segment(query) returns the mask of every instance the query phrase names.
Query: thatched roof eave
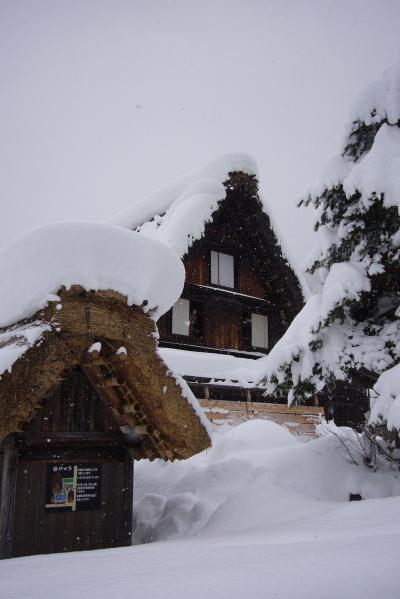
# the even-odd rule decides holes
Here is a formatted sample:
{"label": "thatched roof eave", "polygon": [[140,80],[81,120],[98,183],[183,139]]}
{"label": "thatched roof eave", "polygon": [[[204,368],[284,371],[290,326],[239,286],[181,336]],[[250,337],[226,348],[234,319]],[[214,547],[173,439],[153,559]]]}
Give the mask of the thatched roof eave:
{"label": "thatched roof eave", "polygon": [[[59,290],[60,301],[52,304],[32,318],[32,322],[41,323],[45,327],[39,339],[21,355],[14,364],[11,372],[7,372],[0,378],[0,440],[9,434],[22,430],[24,422],[28,421],[41,406],[43,399],[49,396],[72,368],[79,363],[101,398],[107,405],[120,426],[145,431],[143,446],[136,457],[159,457],[165,459],[186,458],[210,446],[210,441],[202,416],[183,396],[181,388],[156,351],[156,330],[153,320],[138,307],[129,307],[124,297],[112,291],[85,292],[81,287],[73,286],[69,290],[63,289]],[[101,342],[100,351],[87,352],[94,342]]]}

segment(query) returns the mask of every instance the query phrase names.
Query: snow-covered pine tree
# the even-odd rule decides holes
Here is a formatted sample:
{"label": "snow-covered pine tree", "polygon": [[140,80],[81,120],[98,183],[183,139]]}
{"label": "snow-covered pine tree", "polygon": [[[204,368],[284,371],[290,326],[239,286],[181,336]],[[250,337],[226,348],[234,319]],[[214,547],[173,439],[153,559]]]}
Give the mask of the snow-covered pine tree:
{"label": "snow-covered pine tree", "polygon": [[400,302],[400,216],[400,63],[387,71],[381,79],[368,87],[353,108],[342,152],[328,165],[322,181],[300,204],[313,206],[317,211],[316,229],[319,243],[308,268],[314,293],[265,361],[269,393],[288,397],[289,402],[300,403],[317,391],[332,389],[337,380],[349,380],[362,371],[366,376],[379,374],[399,362],[400,348],[400,333],[399,320],[395,314]]}

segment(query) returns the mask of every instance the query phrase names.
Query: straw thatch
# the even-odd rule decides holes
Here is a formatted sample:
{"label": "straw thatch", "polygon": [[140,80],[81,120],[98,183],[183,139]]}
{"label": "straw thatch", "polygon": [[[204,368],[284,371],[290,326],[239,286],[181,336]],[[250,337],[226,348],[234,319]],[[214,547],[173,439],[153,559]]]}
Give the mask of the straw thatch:
{"label": "straw thatch", "polygon": [[[73,286],[68,290],[62,289],[59,293],[61,302],[52,304],[33,318],[52,325],[39,341],[14,363],[11,373],[7,372],[0,378],[0,441],[8,434],[20,431],[24,423],[30,420],[45,398],[50,396],[71,368],[79,364],[102,399],[109,407],[118,425],[125,430],[138,431],[143,437],[142,447],[137,452],[136,457],[160,457],[164,459],[186,458],[208,447],[210,443],[209,436],[198,415],[188,401],[183,397],[181,388],[156,352],[155,322],[138,307],[128,307],[125,297],[111,291],[86,292],[81,287]],[[89,353],[88,349],[96,340],[102,343],[101,350]],[[124,347],[126,352],[116,353],[119,347]]]}

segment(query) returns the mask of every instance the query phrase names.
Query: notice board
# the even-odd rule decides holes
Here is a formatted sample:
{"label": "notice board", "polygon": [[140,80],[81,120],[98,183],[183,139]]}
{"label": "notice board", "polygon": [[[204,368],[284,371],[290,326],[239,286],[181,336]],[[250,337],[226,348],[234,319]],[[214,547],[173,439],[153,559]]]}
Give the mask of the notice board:
{"label": "notice board", "polygon": [[101,506],[102,466],[97,464],[52,463],[47,465],[46,493],[45,508],[45,512],[54,512],[99,510]]}

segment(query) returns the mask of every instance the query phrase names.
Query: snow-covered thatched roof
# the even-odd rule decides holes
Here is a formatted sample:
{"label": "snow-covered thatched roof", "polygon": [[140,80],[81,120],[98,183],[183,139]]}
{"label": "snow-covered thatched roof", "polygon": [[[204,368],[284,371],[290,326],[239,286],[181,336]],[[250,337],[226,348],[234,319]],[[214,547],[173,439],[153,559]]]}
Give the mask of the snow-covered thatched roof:
{"label": "snow-covered thatched roof", "polygon": [[[193,242],[203,236],[206,224],[212,220],[212,215],[218,210],[220,202],[226,198],[226,190],[224,184],[228,180],[231,173],[240,172],[258,179],[258,168],[255,160],[249,155],[238,153],[231,153],[219,157],[197,171],[171,183],[165,187],[136,202],[127,210],[113,217],[109,222],[113,224],[136,230],[144,235],[158,239],[166,243],[176,251],[181,257],[186,253]],[[273,219],[264,199],[260,197],[262,210],[269,218],[271,226],[286,259],[288,254],[277,225]]]}
{"label": "snow-covered thatched roof", "polygon": [[159,237],[166,241],[182,254],[187,251],[188,238],[190,243],[201,236],[204,231],[204,226],[218,207],[218,203],[225,197],[226,193],[223,183],[227,180],[230,172],[243,172],[250,175],[258,176],[257,166],[253,158],[244,154],[228,154],[218,158],[199,170],[185,176],[175,181],[135,203],[127,210],[110,219],[109,223],[133,229],[138,229],[147,235]]}
{"label": "snow-covered thatched roof", "polygon": [[[84,373],[108,410],[112,406],[113,419],[123,435],[125,429],[134,431],[138,424],[147,430],[136,452],[136,457],[172,459],[188,457],[209,446],[208,423],[200,407],[184,381],[173,375],[156,351],[156,331],[154,321],[139,308],[127,305],[126,297],[113,291],[86,291],[80,286],[73,285],[69,290],[59,289],[59,302],[51,302],[47,308],[35,314],[31,324],[41,334],[31,345],[25,347],[9,369],[0,376],[0,441],[8,435],[23,430],[24,423],[28,422],[40,408],[44,398],[49,397],[72,369],[78,366]],[[20,343],[23,331],[15,328],[10,330],[9,344],[14,345]],[[6,345],[0,348],[0,357],[10,347]]]}
{"label": "snow-covered thatched roof", "polygon": [[[19,431],[73,367],[81,367],[106,404],[111,405],[103,373],[108,370],[113,378],[112,394],[120,391],[121,412],[115,415],[119,427],[133,426],[138,413],[151,433],[138,456],[171,459],[188,456],[208,446],[207,421],[196,400],[184,381],[173,375],[156,351],[157,335],[154,321],[177,300],[183,287],[184,271],[181,261],[172,250],[156,240],[133,234],[125,229],[108,225],[88,223],[68,223],[47,226],[27,234],[0,253],[0,277],[3,285],[0,299],[0,427],[0,440],[8,434]],[[90,360],[94,349],[98,362]]]}
{"label": "snow-covered thatched roof", "polygon": [[[174,303],[181,293],[184,281],[183,265],[174,252],[157,240],[131,234],[123,228],[99,223],[71,222],[48,225],[34,230],[21,237],[0,252],[0,278],[2,286],[0,301],[0,327],[5,327],[30,316],[47,305],[49,294],[55,294],[61,286],[79,285],[88,290],[112,290],[127,296],[128,304],[141,306],[157,320]],[[158,284],[165,272],[169,272],[162,285]]]}

